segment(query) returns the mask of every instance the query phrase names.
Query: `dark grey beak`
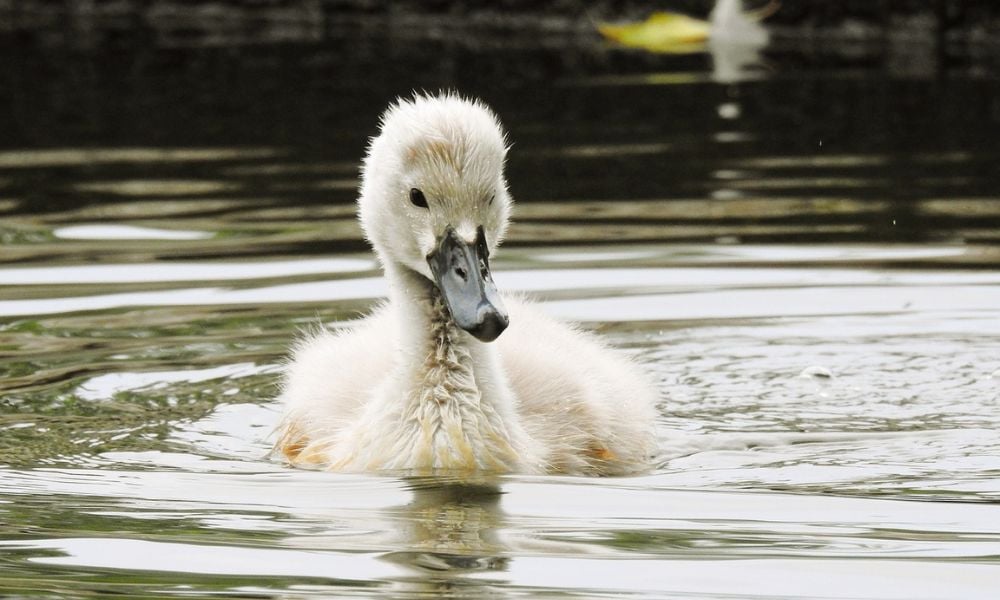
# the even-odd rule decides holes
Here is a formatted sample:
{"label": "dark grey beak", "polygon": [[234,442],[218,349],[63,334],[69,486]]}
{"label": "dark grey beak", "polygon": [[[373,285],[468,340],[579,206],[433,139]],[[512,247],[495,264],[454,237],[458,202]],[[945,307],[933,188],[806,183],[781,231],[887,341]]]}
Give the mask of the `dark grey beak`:
{"label": "dark grey beak", "polygon": [[488,249],[482,227],[478,228],[476,241],[470,244],[462,240],[450,225],[438,242],[438,246],[427,258],[429,266],[455,324],[481,341],[488,342],[495,340],[509,324],[509,318],[489,271]]}

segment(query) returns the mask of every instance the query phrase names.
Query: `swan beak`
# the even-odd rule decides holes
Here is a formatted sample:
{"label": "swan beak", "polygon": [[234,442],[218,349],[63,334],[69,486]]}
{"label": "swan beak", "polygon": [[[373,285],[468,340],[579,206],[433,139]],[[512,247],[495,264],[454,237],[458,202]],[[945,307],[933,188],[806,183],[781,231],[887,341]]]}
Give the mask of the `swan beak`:
{"label": "swan beak", "polygon": [[453,320],[457,326],[484,342],[494,341],[509,324],[509,317],[490,274],[488,259],[489,252],[482,227],[478,229],[476,241],[472,243],[465,242],[450,225],[438,240],[437,248],[427,257],[428,264]]}

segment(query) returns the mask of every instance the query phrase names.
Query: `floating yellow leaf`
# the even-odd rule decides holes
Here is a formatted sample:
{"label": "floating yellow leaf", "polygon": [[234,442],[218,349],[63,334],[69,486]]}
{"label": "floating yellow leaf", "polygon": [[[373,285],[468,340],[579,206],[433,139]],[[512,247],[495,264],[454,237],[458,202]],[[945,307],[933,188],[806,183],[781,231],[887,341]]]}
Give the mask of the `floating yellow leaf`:
{"label": "floating yellow leaf", "polygon": [[674,53],[685,53],[703,51],[709,38],[714,42],[758,46],[763,46],[768,42],[768,33],[759,22],[779,10],[780,0],[770,0],[764,7],[749,11],[744,10],[743,0],[717,0],[707,21],[672,12],[656,12],[643,22],[617,25],[609,24],[598,24],[598,29],[606,38],[627,47],[640,48],[653,52]]}
{"label": "floating yellow leaf", "polygon": [[675,13],[658,12],[653,14],[644,22],[621,25],[603,24],[598,25],[599,32],[609,39],[627,47],[641,48],[656,52],[686,52],[699,50],[710,35],[710,24],[706,21]]}

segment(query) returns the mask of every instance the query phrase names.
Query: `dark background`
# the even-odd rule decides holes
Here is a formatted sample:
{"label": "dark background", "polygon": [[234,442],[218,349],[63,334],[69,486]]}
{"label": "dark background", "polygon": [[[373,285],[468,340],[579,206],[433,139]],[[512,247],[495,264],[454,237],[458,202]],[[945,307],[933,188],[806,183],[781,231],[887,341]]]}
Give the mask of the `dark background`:
{"label": "dark background", "polygon": [[[343,0],[214,2],[146,0],[70,1],[0,0],[0,149],[278,147],[298,164],[341,162],[356,165],[387,103],[414,90],[456,89],[484,99],[503,117],[515,146],[510,163],[510,181],[517,201],[556,200],[695,199],[720,205],[711,227],[733,217],[718,201],[717,172],[743,160],[779,156],[854,155],[879,157],[871,164],[753,175],[782,177],[781,187],[756,190],[753,199],[856,200],[889,203],[890,210],[819,216],[827,223],[864,224],[860,233],[759,236],[760,241],[872,240],[1000,240],[1000,210],[994,208],[1000,126],[1000,3],[974,0],[787,2],[767,22],[773,37],[751,79],[731,82],[711,81],[713,57],[707,52],[671,56],[615,47],[601,39],[594,22],[640,20],[654,10],[677,10],[704,17],[712,3],[695,0],[668,2],[402,2]],[[83,191],[75,182],[99,179],[219,177],[198,165],[102,165],[20,168],[1,173],[14,215],[42,215],[119,198]],[[238,184],[273,202],[298,206],[353,202],[354,189],[317,189],[307,177],[244,177]],[[638,153],[580,159],[549,150],[596,143],[607,146],[668,143],[673,149],[669,157]],[[942,198],[973,199],[979,208],[970,213],[958,202],[948,215],[919,213],[917,202]],[[712,137],[736,125],[753,138],[745,144],[721,144]],[[717,107],[736,102],[742,109],[738,124],[721,121]],[[659,73],[689,81],[679,85],[650,85],[642,78]],[[764,223],[818,218],[771,215],[737,222]],[[815,180],[860,181],[855,187],[817,186]],[[787,182],[797,177],[813,178],[799,189]],[[638,211],[620,219],[647,222]],[[950,163],[926,157],[951,156]],[[712,232],[691,239],[715,239]]]}

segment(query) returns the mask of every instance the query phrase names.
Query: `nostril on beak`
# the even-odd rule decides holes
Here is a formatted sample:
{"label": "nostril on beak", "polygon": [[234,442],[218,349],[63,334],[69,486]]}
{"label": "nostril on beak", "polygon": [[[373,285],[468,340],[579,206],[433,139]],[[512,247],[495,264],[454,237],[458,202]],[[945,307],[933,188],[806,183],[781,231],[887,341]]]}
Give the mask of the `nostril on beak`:
{"label": "nostril on beak", "polygon": [[456,275],[464,281],[468,280],[467,279],[467,272],[461,267],[456,267],[455,270]]}

